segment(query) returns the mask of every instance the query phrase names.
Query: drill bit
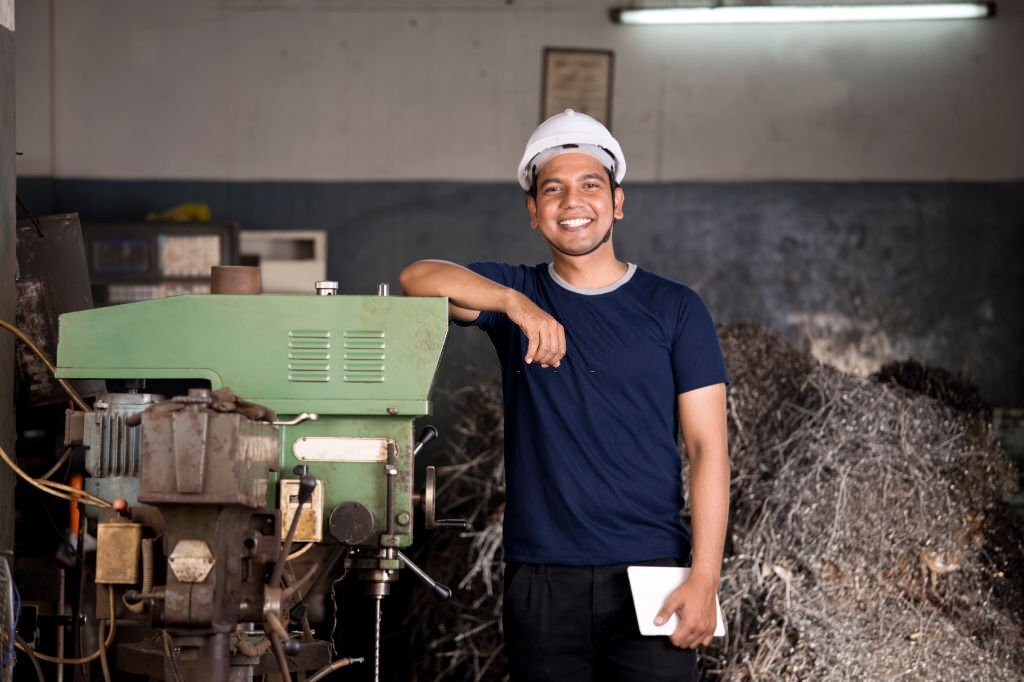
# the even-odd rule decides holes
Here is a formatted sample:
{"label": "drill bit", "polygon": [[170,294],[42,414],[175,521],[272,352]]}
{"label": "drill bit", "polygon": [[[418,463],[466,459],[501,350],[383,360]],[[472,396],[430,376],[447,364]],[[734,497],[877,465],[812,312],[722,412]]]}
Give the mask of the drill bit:
{"label": "drill bit", "polygon": [[381,637],[381,617],[382,595],[375,595],[375,630],[374,653],[374,682],[380,682],[380,659]]}

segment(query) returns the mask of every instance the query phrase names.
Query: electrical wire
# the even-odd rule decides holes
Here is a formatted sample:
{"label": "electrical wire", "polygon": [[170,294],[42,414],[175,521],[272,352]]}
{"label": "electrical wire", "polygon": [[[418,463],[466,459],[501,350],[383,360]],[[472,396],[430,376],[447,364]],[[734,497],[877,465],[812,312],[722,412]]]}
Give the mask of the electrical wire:
{"label": "electrical wire", "polygon": [[62,466],[62,465],[68,461],[74,449],[74,446],[68,446],[58,461],[43,475],[37,478],[41,480],[47,480],[57,472]]}
{"label": "electrical wire", "polygon": [[88,412],[92,410],[83,400],[74,389],[66,380],[56,377],[56,368],[50,360],[35,342],[21,329],[15,325],[1,318],[0,319],[0,328],[4,328],[25,344],[37,355],[61,386],[68,394],[73,402],[82,410]]}
{"label": "electrical wire", "polygon": [[298,550],[288,555],[286,559],[287,561],[291,561],[298,558],[302,556],[311,550],[318,543],[310,542]]}
{"label": "electrical wire", "polygon": [[294,594],[300,590],[304,589],[312,581],[320,567],[320,562],[314,562],[303,576],[303,577],[283,589],[281,593],[281,597],[282,601],[289,599]]}
{"label": "electrical wire", "polygon": [[98,625],[98,632],[99,646],[101,669],[104,681],[105,682],[111,682],[111,679],[109,665],[107,658],[107,648],[103,642],[104,636],[104,622],[101,620]]}
{"label": "electrical wire", "polygon": [[19,649],[25,653],[29,659],[35,671],[38,681],[39,682],[46,682],[41,666],[40,662],[35,652],[32,650],[21,636],[16,634],[16,643],[20,645]]}
{"label": "electrical wire", "polygon": [[[107,634],[105,641],[101,640],[99,648],[92,654],[86,657],[71,659],[67,659],[49,656],[38,652],[32,654],[40,660],[60,665],[78,665],[90,662],[100,657],[112,644],[116,633],[116,613],[113,589],[108,588],[109,602],[109,612],[110,630]],[[27,653],[30,647],[23,643],[19,636],[16,646],[21,650]]]}
{"label": "electrical wire", "polygon": [[161,630],[161,637],[164,655],[167,660],[173,677],[176,682],[183,682],[180,672],[177,666],[177,661],[174,653],[172,640],[170,634],[165,630]]}
{"label": "electrical wire", "polygon": [[361,663],[365,660],[360,657],[344,657],[334,661],[327,666],[318,671],[312,676],[308,678],[306,682],[317,682],[325,677],[330,673],[339,669],[355,663]]}
{"label": "electrical wire", "polygon": [[[109,509],[113,507],[110,502],[86,492],[73,487],[47,480],[36,480],[20,468],[0,446],[0,458],[16,473],[32,486],[42,491],[60,498],[74,502],[79,502],[89,505]],[[72,494],[65,494],[59,491],[68,491]]]}

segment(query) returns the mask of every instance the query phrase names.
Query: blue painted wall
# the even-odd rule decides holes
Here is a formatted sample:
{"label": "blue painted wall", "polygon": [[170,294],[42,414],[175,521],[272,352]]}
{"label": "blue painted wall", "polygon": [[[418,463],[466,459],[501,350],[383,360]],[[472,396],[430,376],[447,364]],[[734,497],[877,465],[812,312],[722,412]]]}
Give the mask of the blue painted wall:
{"label": "blue painted wall", "polygon": [[[616,228],[615,243],[620,257],[695,286],[720,322],[757,321],[837,362],[867,366],[887,359],[913,356],[974,378],[989,401],[1004,406],[1024,405],[1024,182],[932,183],[627,183],[624,221]],[[396,284],[401,267],[415,259],[433,257],[462,262],[485,259],[532,263],[548,260],[545,244],[529,230],[521,193],[513,183],[420,182],[253,182],[121,181],[19,178],[18,192],[37,213],[79,211],[83,221],[141,219],[146,213],[189,201],[209,203],[216,219],[238,220],[245,229],[325,229],[328,234],[328,274],[348,293],[373,293],[378,281]],[[486,338],[472,331],[453,330],[442,370],[441,385],[449,387],[497,374]]]}

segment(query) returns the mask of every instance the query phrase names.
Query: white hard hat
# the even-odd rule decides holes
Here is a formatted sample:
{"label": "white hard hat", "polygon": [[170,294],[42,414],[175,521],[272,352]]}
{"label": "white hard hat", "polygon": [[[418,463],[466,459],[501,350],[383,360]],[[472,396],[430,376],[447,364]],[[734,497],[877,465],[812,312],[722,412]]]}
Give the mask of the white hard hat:
{"label": "white hard hat", "polygon": [[[528,140],[526,148],[517,170],[517,178],[524,191],[529,191],[540,167],[554,155],[543,158],[543,163],[534,163],[540,153],[551,149],[571,145],[565,152],[576,151],[589,154],[599,159],[606,168],[613,173],[617,183],[621,182],[625,174],[626,166],[624,155],[619,144],[604,125],[588,115],[568,109],[551,117],[539,125]],[[595,153],[587,147],[595,147],[606,154]],[[572,146],[580,147],[575,150]]]}

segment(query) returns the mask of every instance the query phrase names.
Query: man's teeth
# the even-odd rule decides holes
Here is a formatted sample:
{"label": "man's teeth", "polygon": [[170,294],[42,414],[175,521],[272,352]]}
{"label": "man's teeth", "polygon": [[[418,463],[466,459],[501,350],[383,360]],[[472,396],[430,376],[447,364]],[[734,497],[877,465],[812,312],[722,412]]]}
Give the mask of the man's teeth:
{"label": "man's teeth", "polygon": [[577,218],[575,219],[571,219],[559,221],[559,224],[563,226],[573,228],[577,227],[581,227],[591,222],[591,219],[587,218]]}

